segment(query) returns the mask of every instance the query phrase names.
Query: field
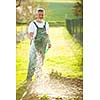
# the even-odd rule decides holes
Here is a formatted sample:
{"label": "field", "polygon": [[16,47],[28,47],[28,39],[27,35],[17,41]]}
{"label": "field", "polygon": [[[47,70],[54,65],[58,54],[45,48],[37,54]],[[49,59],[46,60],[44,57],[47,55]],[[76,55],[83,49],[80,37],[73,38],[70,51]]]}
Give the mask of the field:
{"label": "field", "polygon": [[65,17],[66,17],[72,14],[72,10],[74,3],[61,3],[53,2],[49,2],[48,5],[47,14],[47,18],[46,16],[47,21],[52,22],[50,21],[54,22],[52,21],[57,22],[65,22]]}
{"label": "field", "polygon": [[[50,30],[50,36],[52,43],[52,47],[46,54],[45,63],[45,67],[48,73],[49,73],[53,70],[52,69],[55,71],[62,73],[62,76],[65,77],[73,77],[82,78],[82,48],[79,43],[78,44],[74,38],[73,40],[73,37],[68,33],[64,27],[51,27]],[[22,81],[26,79],[27,70],[28,66],[28,64],[29,58],[28,60],[29,54],[29,49],[30,43],[29,45],[29,41],[26,37],[26,39],[20,43],[16,45],[16,81],[17,85]]]}
{"label": "field", "polygon": [[[72,18],[76,16],[73,16],[73,7],[75,3],[76,2],[69,2],[65,0],[60,0],[56,1],[58,0],[53,1],[51,0],[47,0],[47,2],[43,2],[44,6],[42,4],[42,7],[46,10],[46,14],[45,19],[51,24],[49,25],[56,24],[56,25],[59,24],[59,26],[66,24],[65,23],[65,19],[68,18]],[[41,2],[37,2],[38,5],[41,5]]]}

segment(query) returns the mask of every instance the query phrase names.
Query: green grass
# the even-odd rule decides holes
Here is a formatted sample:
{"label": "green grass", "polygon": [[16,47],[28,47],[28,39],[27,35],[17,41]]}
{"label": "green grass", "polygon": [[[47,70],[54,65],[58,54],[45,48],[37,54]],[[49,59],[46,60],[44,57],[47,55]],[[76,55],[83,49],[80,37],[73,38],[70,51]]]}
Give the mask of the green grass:
{"label": "green grass", "polygon": [[[48,72],[49,76],[52,71],[53,69],[56,73],[54,74],[59,80],[60,76],[63,77],[77,78],[81,78],[83,77],[82,64],[82,48],[78,42],[69,34],[65,27],[51,27],[50,30],[50,38],[52,42],[52,48],[50,48],[46,54],[45,61],[45,66],[46,70],[43,70]],[[16,100],[19,100],[22,96],[24,92],[25,92],[27,87],[27,83],[23,81],[26,79],[26,78],[28,66],[29,58],[29,51],[30,43],[28,39],[26,38],[25,40],[20,43],[16,44]],[[52,76],[52,75],[50,76],[51,78]],[[34,81],[34,76],[33,79]],[[53,77],[54,79],[54,76]]]}
{"label": "green grass", "polygon": [[65,22],[65,16],[69,14],[72,14],[72,10],[74,3],[65,3],[53,2],[49,2],[48,4],[47,13],[46,11],[47,15],[46,20],[50,22],[52,21],[53,22]]}
{"label": "green grass", "polygon": [[[82,79],[82,48],[78,42],[74,39],[72,37],[66,30],[64,27],[58,27],[60,28],[58,28],[54,27],[50,28],[50,38],[52,42],[52,48],[50,49],[49,50],[46,54],[45,63],[45,67],[49,73],[52,69],[57,70],[59,72],[61,72],[64,77],[81,77]],[[28,60],[29,54],[29,49],[30,43],[29,45],[29,41],[26,37],[26,39],[20,43],[16,45],[16,80],[17,86],[21,81],[25,80],[27,72],[28,64],[29,58]]]}
{"label": "green grass", "polygon": [[25,24],[16,24],[16,32],[18,36],[20,32],[22,32],[26,31],[27,27],[27,25]]}
{"label": "green grass", "polygon": [[59,2],[47,2],[49,3],[46,2],[48,6],[47,7],[46,9],[45,7],[46,11],[46,15],[45,19],[50,23],[51,26],[52,24],[52,23],[57,25],[58,24],[60,26],[65,24],[65,20],[68,19],[77,19],[78,17],[74,15],[73,7],[75,3],[76,2],[66,2],[68,1],[64,2],[63,1],[61,2],[57,1]]}
{"label": "green grass", "polygon": [[52,43],[53,46],[52,47],[48,52],[47,54],[46,54],[45,65],[49,72],[53,69],[59,71],[57,72],[61,72],[62,73],[64,77],[81,77],[82,79],[82,48],[78,42],[68,33],[64,27],[60,27],[57,29],[58,28],[53,28],[51,29],[52,31],[51,35]]}
{"label": "green grass", "polygon": [[27,77],[26,76],[28,65],[28,61],[29,47],[29,41],[30,40],[26,39],[25,40],[18,44],[16,44],[16,82],[19,83],[21,83],[19,82],[23,80]]}

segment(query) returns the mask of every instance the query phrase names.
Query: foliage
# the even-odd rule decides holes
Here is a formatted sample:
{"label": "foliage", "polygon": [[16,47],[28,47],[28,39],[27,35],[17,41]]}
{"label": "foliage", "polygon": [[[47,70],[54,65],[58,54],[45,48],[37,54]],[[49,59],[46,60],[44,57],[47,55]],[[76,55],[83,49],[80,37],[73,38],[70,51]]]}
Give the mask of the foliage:
{"label": "foliage", "polygon": [[61,73],[57,71],[52,70],[52,71],[49,75],[51,79],[60,79],[62,77],[62,73]]}
{"label": "foliage", "polygon": [[81,2],[76,2],[74,6],[74,10],[73,8],[74,11],[74,14],[77,16],[83,16],[83,4],[82,0],[79,1]]}
{"label": "foliage", "polygon": [[29,24],[35,17],[34,12],[37,7],[42,7],[46,9],[47,6],[46,5],[47,3],[42,2],[38,3],[34,0],[27,0],[29,1],[25,0],[23,1],[21,1],[21,3],[16,9],[16,22],[19,23],[25,23]]}
{"label": "foliage", "polygon": [[44,95],[40,97],[40,100],[50,100],[48,95]]}

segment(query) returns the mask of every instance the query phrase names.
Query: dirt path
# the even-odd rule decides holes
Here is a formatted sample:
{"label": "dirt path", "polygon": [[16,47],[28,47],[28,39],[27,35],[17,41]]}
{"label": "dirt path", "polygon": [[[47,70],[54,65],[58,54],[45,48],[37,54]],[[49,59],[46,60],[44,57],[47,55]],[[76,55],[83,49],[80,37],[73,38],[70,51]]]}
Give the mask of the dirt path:
{"label": "dirt path", "polygon": [[22,99],[20,100],[39,100],[39,96],[40,97],[43,95],[48,95],[50,99],[51,100],[82,100],[83,96],[82,97],[83,92],[82,94],[83,84],[82,86],[83,81],[81,79],[73,78],[74,79],[68,78],[63,78],[59,80],[54,79],[52,80],[42,80],[36,83],[37,82],[33,83],[35,82],[31,82],[27,89],[23,95]]}
{"label": "dirt path", "polygon": [[[58,80],[56,79],[52,79],[46,74],[48,70],[44,70],[45,76],[44,74],[43,78],[39,79],[38,81],[30,82],[26,88],[26,89],[24,88],[25,91],[21,94],[24,94],[22,95],[20,100],[40,100],[39,98],[43,95],[48,95],[50,99],[51,100],[82,100],[83,96],[82,97],[83,93],[83,84],[82,86],[83,80],[76,78],[62,78]],[[52,28],[50,37],[52,40],[52,44],[53,44],[51,49],[50,49],[49,53],[48,53],[45,55],[51,57],[49,58],[61,56],[63,55],[67,57],[65,58],[71,58],[71,60],[73,56],[73,61],[75,58],[76,60],[75,55],[80,52],[76,49],[72,49],[75,44],[75,43],[70,40],[66,40],[66,42],[63,35],[64,31],[63,32],[64,28],[61,28],[57,30],[57,28]],[[65,68],[63,69],[59,64],[54,68],[61,70],[63,73],[64,71],[65,70],[65,73],[66,71],[66,70],[70,72],[70,70],[68,69],[64,70],[66,69]],[[75,52],[72,50],[77,50]],[[67,64],[69,67],[69,62]],[[48,99],[44,99],[42,100],[46,100]],[[49,68],[51,68],[50,66]],[[17,100],[19,100],[18,98]]]}

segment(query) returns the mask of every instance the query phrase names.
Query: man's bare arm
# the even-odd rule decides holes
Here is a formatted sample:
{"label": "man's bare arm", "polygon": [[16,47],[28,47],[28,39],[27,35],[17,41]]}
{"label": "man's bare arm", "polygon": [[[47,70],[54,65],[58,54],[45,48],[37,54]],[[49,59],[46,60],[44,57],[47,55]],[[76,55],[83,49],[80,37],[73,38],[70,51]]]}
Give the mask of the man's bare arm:
{"label": "man's bare arm", "polygon": [[31,32],[27,34],[29,35],[28,36],[31,41],[33,38],[33,34],[35,33]]}

